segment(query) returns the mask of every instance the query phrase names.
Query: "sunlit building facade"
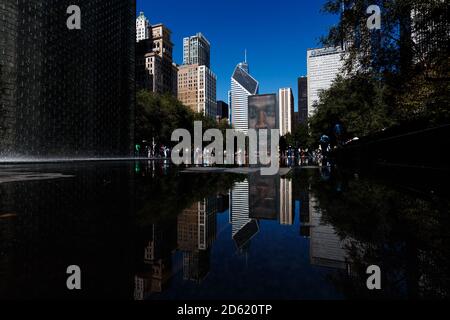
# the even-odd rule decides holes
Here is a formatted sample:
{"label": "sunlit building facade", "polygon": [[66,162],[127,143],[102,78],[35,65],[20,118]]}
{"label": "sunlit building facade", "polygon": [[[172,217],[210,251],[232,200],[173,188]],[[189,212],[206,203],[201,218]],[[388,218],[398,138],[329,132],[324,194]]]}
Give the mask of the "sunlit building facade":
{"label": "sunlit building facade", "polygon": [[293,126],[294,108],[294,98],[293,93],[291,88],[283,88],[279,90],[278,98],[279,108],[279,124],[280,132],[281,136],[285,136],[288,134],[292,133]]}
{"label": "sunlit building facade", "polygon": [[249,127],[248,97],[259,93],[259,83],[249,73],[248,63],[244,62],[237,65],[231,78],[231,90],[229,95],[231,114],[231,123],[235,129],[247,133]]}
{"label": "sunlit building facade", "polygon": [[315,112],[315,104],[320,101],[320,93],[324,90],[329,89],[336,78],[342,71],[344,64],[343,58],[344,52],[340,47],[332,47],[328,48],[324,48],[308,50],[307,53],[307,74],[308,79],[307,83],[308,105],[308,113],[311,117]]}

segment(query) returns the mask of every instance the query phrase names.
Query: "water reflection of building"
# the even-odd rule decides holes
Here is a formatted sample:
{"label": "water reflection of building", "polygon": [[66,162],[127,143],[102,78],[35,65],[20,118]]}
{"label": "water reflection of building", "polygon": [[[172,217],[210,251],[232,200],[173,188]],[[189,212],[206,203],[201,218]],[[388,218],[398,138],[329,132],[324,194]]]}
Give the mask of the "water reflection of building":
{"label": "water reflection of building", "polygon": [[217,197],[210,197],[194,204],[189,208],[185,209],[178,217],[178,249],[183,252],[183,276],[185,280],[201,281],[206,277],[209,272],[210,265],[210,249],[216,237],[217,227],[216,228],[217,210]]}
{"label": "water reflection of building", "polygon": [[144,249],[144,267],[145,271],[138,273],[135,277],[135,287],[134,298],[137,300],[141,300],[145,298],[145,296],[151,293],[161,293],[167,286],[172,276],[172,261],[171,256],[177,245],[176,238],[176,225],[172,220],[163,225],[153,224],[147,234],[150,238],[146,240],[146,245]]}
{"label": "water reflection of building", "polygon": [[217,197],[217,212],[219,213],[223,213],[228,210],[229,210],[230,206],[230,195],[229,193],[227,194],[219,194]]}
{"label": "water reflection of building", "polygon": [[160,259],[151,263],[149,271],[140,273],[135,276],[135,285],[134,296],[135,300],[143,300],[145,296],[151,293],[162,293],[168,282],[172,276],[172,265],[170,257],[169,257],[165,259]]}
{"label": "water reflection of building", "polygon": [[291,179],[281,178],[280,181],[280,198],[279,196],[280,201],[279,208],[280,208],[280,212],[279,216],[281,225],[293,225],[294,220],[293,203],[293,185]]}
{"label": "water reflection of building", "polygon": [[322,222],[322,213],[319,207],[318,201],[314,196],[310,195],[310,202],[309,206],[310,222],[311,229],[310,230],[310,257],[312,265],[340,269],[347,269],[347,253],[345,249],[345,242],[337,235],[333,226]]}
{"label": "water reflection of building", "polygon": [[258,174],[254,174],[249,177],[249,191],[250,213],[251,218],[259,220],[278,220],[280,205],[280,176],[261,176]]}
{"label": "water reflection of building", "polygon": [[249,181],[245,180],[244,182],[239,182],[234,185],[230,195],[230,222],[232,226],[232,237],[235,242],[238,249],[241,250],[248,246],[249,242],[259,231],[259,226],[257,221],[250,218],[249,193]]}

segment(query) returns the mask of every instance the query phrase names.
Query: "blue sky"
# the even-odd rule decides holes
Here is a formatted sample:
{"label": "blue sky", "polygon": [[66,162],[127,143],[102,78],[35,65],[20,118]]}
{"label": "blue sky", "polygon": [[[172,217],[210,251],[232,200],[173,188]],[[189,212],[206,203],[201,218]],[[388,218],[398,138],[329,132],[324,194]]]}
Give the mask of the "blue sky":
{"label": "blue sky", "polygon": [[230,78],[236,65],[244,59],[244,50],[247,49],[251,73],[260,83],[260,93],[276,93],[280,87],[290,87],[294,90],[295,102],[297,110],[297,78],[306,74],[306,49],[318,47],[320,36],[327,34],[328,30],[333,24],[337,23],[338,17],[322,13],[321,9],[325,0],[282,0],[278,1],[254,0],[197,0],[191,1],[169,0],[158,1],[148,0],[137,0],[137,13],[144,11],[151,24],[163,23],[173,32],[172,39],[175,45],[174,52],[174,59],[177,64],[182,64],[182,39],[201,31],[211,43],[211,68],[218,78],[217,89],[217,99],[227,101],[227,95],[230,85]]}

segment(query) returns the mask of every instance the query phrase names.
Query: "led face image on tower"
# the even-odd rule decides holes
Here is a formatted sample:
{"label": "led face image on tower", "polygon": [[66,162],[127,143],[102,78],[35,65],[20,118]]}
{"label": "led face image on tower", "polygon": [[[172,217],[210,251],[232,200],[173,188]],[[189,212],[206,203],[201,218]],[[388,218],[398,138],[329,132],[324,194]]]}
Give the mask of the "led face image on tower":
{"label": "led face image on tower", "polygon": [[66,11],[74,2],[67,0],[47,0],[37,1],[15,0],[2,0],[0,7],[0,78],[1,94],[0,115],[0,158],[15,158],[119,157],[131,155],[134,137],[134,105],[135,97],[134,80],[134,54],[136,37],[135,0],[80,0],[76,2],[81,14],[81,30],[69,30],[66,23],[69,16]]}
{"label": "led face image on tower", "polygon": [[265,95],[256,95],[248,97],[249,121],[249,128],[258,130],[263,129],[271,130],[274,129],[279,129],[279,120],[277,98],[276,94],[267,94]]}

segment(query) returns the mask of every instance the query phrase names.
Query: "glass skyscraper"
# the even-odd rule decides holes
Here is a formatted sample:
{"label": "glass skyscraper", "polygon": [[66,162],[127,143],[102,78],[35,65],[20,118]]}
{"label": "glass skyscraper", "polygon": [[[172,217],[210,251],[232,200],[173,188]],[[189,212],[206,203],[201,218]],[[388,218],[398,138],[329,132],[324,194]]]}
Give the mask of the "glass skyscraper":
{"label": "glass skyscraper", "polygon": [[231,114],[231,123],[237,131],[238,130],[247,133],[249,125],[248,123],[249,119],[248,114],[248,98],[249,96],[258,94],[259,90],[259,83],[249,73],[249,69],[248,64],[245,62],[237,65],[231,78],[231,90],[229,95]]}
{"label": "glass skyscraper", "polygon": [[202,33],[198,33],[194,36],[183,38],[183,64],[186,65],[198,64],[200,66],[206,66],[207,68],[211,68],[210,63],[210,44],[208,40],[204,37]]}

